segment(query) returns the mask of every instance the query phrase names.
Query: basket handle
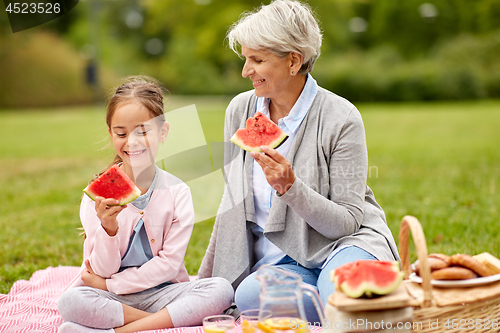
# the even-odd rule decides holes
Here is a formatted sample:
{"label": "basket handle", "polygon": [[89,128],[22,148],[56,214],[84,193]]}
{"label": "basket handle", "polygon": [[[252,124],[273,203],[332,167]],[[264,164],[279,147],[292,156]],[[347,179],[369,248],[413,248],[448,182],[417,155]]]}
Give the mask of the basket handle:
{"label": "basket handle", "polygon": [[422,278],[422,285],[424,296],[422,307],[430,307],[432,303],[432,292],[430,268],[427,261],[428,251],[426,244],[425,236],[421,225],[417,218],[408,215],[403,217],[401,224],[399,235],[399,246],[400,256],[402,263],[402,267],[406,280],[411,272],[410,268],[409,247],[409,231],[411,230],[412,237],[414,241],[420,266],[420,275]]}

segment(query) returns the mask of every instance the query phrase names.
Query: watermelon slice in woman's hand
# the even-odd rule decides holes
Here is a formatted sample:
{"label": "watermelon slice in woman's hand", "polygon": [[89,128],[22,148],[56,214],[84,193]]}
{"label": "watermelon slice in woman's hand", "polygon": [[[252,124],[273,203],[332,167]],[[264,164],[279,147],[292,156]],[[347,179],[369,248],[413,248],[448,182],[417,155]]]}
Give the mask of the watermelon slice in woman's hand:
{"label": "watermelon slice in woman's hand", "polygon": [[246,122],[246,128],[237,130],[230,140],[231,141],[246,151],[255,151],[260,152],[260,146],[268,146],[272,148],[276,148],[286,141],[288,135],[266,116],[260,112],[257,112],[254,117],[248,118]]}
{"label": "watermelon slice in woman's hand", "polygon": [[119,201],[117,205],[122,206],[131,202],[141,195],[141,191],[117,165],[114,165],[99,176],[99,178],[94,181],[83,190],[93,201],[98,196],[106,198],[113,198]]}

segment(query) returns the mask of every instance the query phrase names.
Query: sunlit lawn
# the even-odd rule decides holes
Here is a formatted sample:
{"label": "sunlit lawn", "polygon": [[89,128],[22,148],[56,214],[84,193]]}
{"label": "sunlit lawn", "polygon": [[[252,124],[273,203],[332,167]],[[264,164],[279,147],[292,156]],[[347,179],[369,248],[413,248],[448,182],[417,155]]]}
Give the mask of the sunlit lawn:
{"label": "sunlit lawn", "polygon": [[[385,211],[393,234],[397,236],[401,218],[407,214],[415,215],[423,223],[430,252],[456,253],[476,253],[487,251],[500,256],[500,224],[498,204],[500,200],[500,151],[497,146],[500,141],[500,100],[482,102],[391,104],[358,104],[365,123],[369,152],[370,172],[368,182]],[[112,150],[105,148],[107,141],[103,107],[81,107],[52,110],[0,110],[0,171],[0,293],[7,293],[15,280],[29,278],[34,271],[50,266],[67,265],[81,265],[82,239],[79,235],[79,204],[83,189],[91,177],[106,166],[112,158]],[[173,97],[168,110],[196,103],[207,142],[222,141],[223,115],[228,98],[177,98]],[[210,236],[213,218],[196,224],[186,258],[186,264],[190,274],[196,274]]]}

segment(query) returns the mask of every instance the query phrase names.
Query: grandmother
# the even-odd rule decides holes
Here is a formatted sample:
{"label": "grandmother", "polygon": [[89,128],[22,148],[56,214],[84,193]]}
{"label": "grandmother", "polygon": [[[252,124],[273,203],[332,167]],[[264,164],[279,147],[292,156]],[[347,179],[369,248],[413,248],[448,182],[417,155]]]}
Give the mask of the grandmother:
{"label": "grandmother", "polygon": [[[228,106],[225,118],[225,142],[258,111],[262,112],[290,136],[280,148],[261,147],[262,153],[247,152],[233,144],[227,144],[225,152],[225,173],[227,184],[207,250],[198,273],[199,277],[219,276],[228,279],[236,290],[235,301],[239,311],[259,307],[260,284],[255,277],[257,269],[264,264],[277,266],[285,270],[300,274],[305,282],[316,287],[323,302],[334,292],[334,286],[330,279],[330,271],[345,263],[361,259],[384,260],[399,260],[395,243],[386,222],[384,213],[366,182],[368,166],[364,128],[359,111],[347,100],[319,86],[310,74],[320,53],[322,34],[310,8],[299,1],[277,0],[245,15],[229,30],[228,37],[230,48],[245,59],[242,76],[251,80],[254,88],[235,97]],[[314,307],[306,305],[309,319],[314,318]]]}

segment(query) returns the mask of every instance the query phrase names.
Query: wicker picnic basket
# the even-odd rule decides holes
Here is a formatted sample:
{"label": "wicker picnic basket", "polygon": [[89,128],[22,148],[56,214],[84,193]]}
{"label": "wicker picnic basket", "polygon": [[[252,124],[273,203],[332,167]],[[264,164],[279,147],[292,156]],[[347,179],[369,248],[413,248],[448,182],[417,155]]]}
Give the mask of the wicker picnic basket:
{"label": "wicker picnic basket", "polygon": [[[404,285],[412,298],[413,314],[413,332],[427,333],[500,332],[500,281],[482,285],[465,288],[433,288],[431,281],[430,269],[427,263],[428,252],[424,233],[420,222],[414,216],[406,216],[402,219],[399,237],[400,256],[405,277]],[[410,230],[415,245],[420,266],[421,284],[409,281],[408,277],[411,272],[408,243]]]}

